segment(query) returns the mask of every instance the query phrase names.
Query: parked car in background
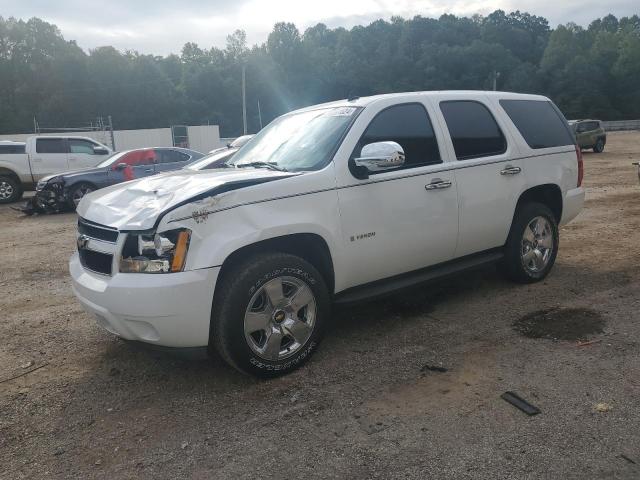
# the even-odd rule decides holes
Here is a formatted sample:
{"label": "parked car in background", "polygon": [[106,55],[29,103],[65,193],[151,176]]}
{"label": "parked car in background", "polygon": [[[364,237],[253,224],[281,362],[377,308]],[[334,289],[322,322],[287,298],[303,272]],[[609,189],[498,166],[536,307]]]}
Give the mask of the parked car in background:
{"label": "parked car in background", "polygon": [[592,149],[596,153],[600,153],[603,151],[606,144],[606,132],[604,129],[600,120],[573,120],[568,122],[576,137],[577,142],[581,149]]}
{"label": "parked car in background", "polygon": [[226,149],[204,156],[184,167],[185,169],[194,170],[192,171],[206,170],[227,167],[227,163],[235,154],[240,148],[226,148]]}
{"label": "parked car in background", "polygon": [[56,212],[68,209],[74,209],[85,195],[93,191],[115,184],[148,176],[167,171],[180,169],[189,163],[202,157],[202,153],[188,149],[173,147],[129,150],[116,153],[94,168],[80,170],[53,175],[42,178],[37,184],[35,196],[29,200],[23,209],[24,213],[45,213]]}
{"label": "parked car in background", "polygon": [[0,148],[0,203],[9,203],[19,200],[25,190],[33,189],[37,181],[47,175],[88,167],[94,167],[113,153],[111,149],[90,138],[73,136],[34,136],[28,138],[23,150],[20,142],[4,142],[4,148]]}
{"label": "parked car in background", "polygon": [[166,347],[213,349],[234,368],[262,377],[284,374],[302,365],[315,351],[330,320],[332,302],[352,303],[495,261],[511,280],[523,283],[542,281],[553,268],[559,245],[559,228],[577,216],[584,202],[582,155],[563,115],[547,97],[498,92],[441,92],[402,93],[339,101],[298,110],[277,118],[221,168],[204,171],[179,171],[108,188],[88,195],[78,205],[77,251],[70,260],[73,293],[104,329],[125,339]]}
{"label": "parked car in background", "polygon": [[224,147],[214,149],[208,153],[215,153],[229,149],[233,148],[238,149],[244,145],[256,135],[251,134],[247,134],[249,135],[244,135],[239,137],[235,139]]}

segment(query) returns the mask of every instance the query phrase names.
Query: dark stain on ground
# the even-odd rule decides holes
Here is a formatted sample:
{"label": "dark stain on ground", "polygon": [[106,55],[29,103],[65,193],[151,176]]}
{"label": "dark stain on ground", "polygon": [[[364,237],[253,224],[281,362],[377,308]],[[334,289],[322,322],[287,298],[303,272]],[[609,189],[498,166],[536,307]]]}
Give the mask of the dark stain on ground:
{"label": "dark stain on ground", "polygon": [[576,341],[585,339],[592,335],[603,333],[605,321],[597,311],[583,308],[552,308],[529,313],[514,322],[512,327],[524,337]]}

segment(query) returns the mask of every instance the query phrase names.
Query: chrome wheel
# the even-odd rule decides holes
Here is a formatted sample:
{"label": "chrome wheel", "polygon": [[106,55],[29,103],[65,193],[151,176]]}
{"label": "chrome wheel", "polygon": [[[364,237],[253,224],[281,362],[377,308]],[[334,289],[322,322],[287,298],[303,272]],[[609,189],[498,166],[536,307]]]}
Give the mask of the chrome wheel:
{"label": "chrome wheel", "polygon": [[244,332],[246,341],[253,352],[261,358],[272,361],[277,361],[288,357],[294,354],[303,347],[313,332],[317,312],[315,296],[310,288],[303,280],[289,276],[275,277],[266,283],[254,293],[245,312],[244,323]]}
{"label": "chrome wheel", "polygon": [[0,200],[8,200],[14,195],[15,191],[13,185],[12,185],[8,182],[4,180],[0,180]]}
{"label": "chrome wheel", "polygon": [[94,191],[90,186],[86,185],[81,185],[73,191],[72,196],[72,200],[75,206],[76,207],[77,207],[83,197],[88,194]]}
{"label": "chrome wheel", "polygon": [[554,245],[553,234],[553,230],[550,223],[545,217],[537,216],[530,221],[524,231],[521,246],[521,261],[526,270],[532,273],[537,273],[543,270],[548,264],[553,252]]}

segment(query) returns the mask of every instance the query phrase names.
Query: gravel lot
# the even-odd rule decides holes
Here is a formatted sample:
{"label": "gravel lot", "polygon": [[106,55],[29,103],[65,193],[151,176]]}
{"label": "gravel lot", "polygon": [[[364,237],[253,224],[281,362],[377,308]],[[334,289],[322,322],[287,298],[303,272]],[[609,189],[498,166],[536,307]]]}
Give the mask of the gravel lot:
{"label": "gravel lot", "polygon": [[[72,296],[66,263],[74,248],[75,214],[25,217],[5,206],[0,207],[0,340],[0,478],[143,478],[272,479],[319,478],[380,479],[469,478],[567,479],[640,477],[640,255],[640,188],[632,161],[640,159],[640,133],[611,133],[604,155],[584,153],[588,202],[578,219],[561,230],[561,247],[555,269],[545,282],[528,286],[510,285],[491,268],[383,300],[338,311],[323,346],[306,366],[288,377],[260,382],[229,369],[218,359],[189,361],[134,348],[99,329]],[[539,407],[543,413],[531,418],[499,398],[506,390],[513,390]],[[432,371],[426,366],[445,366],[446,372]],[[579,346],[578,341],[596,341]]]}

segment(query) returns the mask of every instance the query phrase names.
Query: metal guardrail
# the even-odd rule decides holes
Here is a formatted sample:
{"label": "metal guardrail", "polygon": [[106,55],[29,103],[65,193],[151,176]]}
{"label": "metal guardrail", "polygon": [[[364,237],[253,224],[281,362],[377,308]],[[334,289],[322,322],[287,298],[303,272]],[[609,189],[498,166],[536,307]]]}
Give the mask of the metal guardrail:
{"label": "metal guardrail", "polygon": [[606,131],[612,131],[635,130],[640,130],[640,120],[624,120],[620,121],[602,121],[603,127]]}

